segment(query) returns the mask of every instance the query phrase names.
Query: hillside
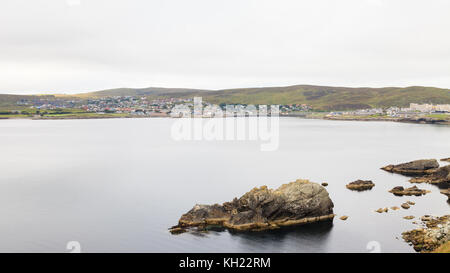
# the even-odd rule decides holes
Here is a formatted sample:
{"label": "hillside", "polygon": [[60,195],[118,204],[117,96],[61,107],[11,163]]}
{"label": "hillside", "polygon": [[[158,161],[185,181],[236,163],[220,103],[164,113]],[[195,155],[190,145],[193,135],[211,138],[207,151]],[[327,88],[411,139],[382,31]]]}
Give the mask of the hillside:
{"label": "hillside", "polygon": [[202,96],[204,100],[214,103],[270,104],[308,104],[319,110],[345,110],[378,107],[383,107],[398,106],[405,107],[412,103],[450,104],[450,89],[442,89],[430,87],[415,87],[399,88],[395,87],[381,88],[358,88],[336,87],[301,85],[294,86],[258,88],[236,89],[183,93],[175,93],[167,94],[161,93],[150,96],[153,97],[168,97],[172,96],[183,97]]}
{"label": "hillside", "polygon": [[25,107],[21,107],[17,106],[17,102],[23,99],[26,100],[43,99],[41,98],[48,99],[55,99],[55,95],[44,95],[40,96],[36,95],[20,95],[4,94],[0,94],[0,110],[16,110],[24,108]]}
{"label": "hillside", "polygon": [[[429,87],[423,87],[417,86],[402,88],[397,87],[375,88],[360,88],[338,87],[303,85],[294,85],[296,86],[276,87],[248,88],[217,90],[209,90],[178,88],[162,88],[154,87],[137,89],[129,88],[122,88],[105,90],[87,93],[82,93],[74,95],[55,95],[54,98],[67,99],[76,97],[81,98],[95,98],[113,96],[146,96],[151,99],[175,97],[180,98],[191,98],[195,96],[200,96],[206,101],[217,104],[221,103],[234,104],[307,104],[313,106],[317,110],[346,110],[366,108],[395,106],[406,107],[411,103],[419,103],[450,104],[450,89],[444,89]],[[14,106],[17,101],[24,98],[39,98],[35,96],[13,95],[0,95],[0,107]],[[51,98],[53,96],[44,96]]]}
{"label": "hillside", "polygon": [[175,93],[180,93],[184,94],[193,93],[198,93],[208,91],[208,90],[195,89],[179,88],[170,88],[152,87],[147,88],[121,88],[111,89],[79,94],[76,96],[83,97],[96,97],[121,96],[137,96],[160,95],[165,95]]}

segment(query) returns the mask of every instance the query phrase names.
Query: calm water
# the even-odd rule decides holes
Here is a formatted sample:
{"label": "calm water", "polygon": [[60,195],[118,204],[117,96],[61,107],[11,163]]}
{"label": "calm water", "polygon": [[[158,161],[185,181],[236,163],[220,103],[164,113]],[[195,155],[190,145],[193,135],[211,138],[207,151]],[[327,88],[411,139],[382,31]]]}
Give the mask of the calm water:
{"label": "calm water", "polygon": [[[401,218],[407,215],[420,216],[426,214],[442,215],[450,212],[450,206],[435,185],[418,185],[433,192],[422,197],[396,197],[386,191],[395,186],[410,186],[408,178],[379,170],[380,166],[423,158],[441,158],[450,156],[450,127],[382,122],[347,122],[282,118],[280,124],[280,146],[276,152],[260,152],[260,142],[175,141],[169,136],[173,119],[133,119],[40,121],[24,120],[0,120],[0,251],[65,252],[67,241],[79,241],[83,252],[369,252],[366,247],[370,241],[378,241],[383,252],[412,252],[412,248],[402,241],[400,232],[413,228],[412,222]],[[167,228],[177,223],[179,217],[197,203],[220,203],[241,195],[255,186],[265,185],[275,187],[298,178],[305,178],[318,182],[329,182],[327,189],[334,203],[336,215],[349,215],[347,222],[335,218],[334,224],[316,224],[272,232],[235,234],[227,232],[187,233],[175,236],[168,233]],[[344,185],[357,179],[372,179],[376,185],[371,191],[358,193],[347,190]],[[374,213],[375,209],[398,205],[407,200],[415,201],[416,205],[407,210],[392,211],[382,214]]]}

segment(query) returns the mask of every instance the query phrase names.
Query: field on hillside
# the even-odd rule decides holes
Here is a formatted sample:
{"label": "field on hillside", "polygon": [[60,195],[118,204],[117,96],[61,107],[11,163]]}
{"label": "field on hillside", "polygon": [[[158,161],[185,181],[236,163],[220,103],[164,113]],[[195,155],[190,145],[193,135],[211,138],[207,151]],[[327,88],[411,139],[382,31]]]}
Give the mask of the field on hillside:
{"label": "field on hillside", "polygon": [[429,87],[414,87],[400,88],[396,87],[378,88],[355,88],[300,85],[295,86],[233,89],[223,90],[204,90],[180,88],[145,88],[141,89],[123,88],[71,95],[37,96],[0,95],[0,110],[21,110],[16,102],[21,99],[41,98],[45,97],[57,99],[70,99],[77,98],[81,99],[117,96],[145,96],[150,99],[173,98],[191,98],[195,96],[202,97],[204,101],[218,104],[222,103],[231,104],[307,104],[319,111],[335,111],[382,107],[385,108],[393,106],[406,107],[411,103],[450,104],[450,89],[444,89]]}

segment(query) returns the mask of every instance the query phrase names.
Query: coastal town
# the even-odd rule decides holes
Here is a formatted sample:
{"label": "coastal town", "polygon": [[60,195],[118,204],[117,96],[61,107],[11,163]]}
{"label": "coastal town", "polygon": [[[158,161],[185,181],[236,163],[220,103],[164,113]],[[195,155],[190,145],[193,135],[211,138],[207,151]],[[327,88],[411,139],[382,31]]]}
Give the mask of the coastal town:
{"label": "coastal town", "polygon": [[[110,97],[88,98],[61,98],[47,97],[22,99],[16,102],[17,109],[5,111],[0,111],[0,118],[7,118],[30,117],[37,119],[44,118],[73,118],[118,117],[169,117],[176,118],[184,116],[207,117],[216,117],[225,113],[237,116],[256,116],[266,109],[264,105],[252,105],[242,104],[228,105],[224,103],[214,104],[203,100],[199,105],[195,105],[194,98],[173,98],[173,97],[153,99],[146,96],[112,96]],[[410,103],[409,107],[370,108],[347,111],[330,111],[316,110],[313,105],[301,104],[293,104],[279,105],[278,112],[280,116],[329,119],[334,120],[355,120],[418,121],[428,123],[448,123],[450,119],[450,104],[428,104]],[[271,115],[271,107],[267,111]],[[198,112],[199,106],[202,110]]]}

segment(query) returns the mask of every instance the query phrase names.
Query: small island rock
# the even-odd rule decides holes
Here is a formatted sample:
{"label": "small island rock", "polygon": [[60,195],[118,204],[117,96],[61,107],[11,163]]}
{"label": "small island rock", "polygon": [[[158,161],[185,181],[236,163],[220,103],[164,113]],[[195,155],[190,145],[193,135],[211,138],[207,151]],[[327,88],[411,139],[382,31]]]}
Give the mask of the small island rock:
{"label": "small island rock", "polygon": [[405,188],[401,186],[397,186],[390,190],[389,192],[393,193],[394,195],[401,196],[413,196],[411,195],[418,196],[424,195],[427,193],[429,193],[429,191],[422,189],[420,189],[415,186],[408,188],[405,189]]}
{"label": "small island rock", "polygon": [[400,206],[405,209],[409,209],[410,207],[411,206],[407,203],[404,203]]}
{"label": "small island rock", "polygon": [[351,190],[361,191],[368,190],[372,189],[375,185],[372,181],[368,180],[357,180],[355,181],[350,183],[346,185],[347,188]]}
{"label": "small island rock", "polygon": [[269,189],[265,186],[253,189],[242,196],[230,202],[226,202],[221,205],[217,204],[213,205],[196,205],[179,219],[178,225],[171,228],[170,230],[181,228],[185,229],[191,227],[206,228],[209,226],[220,226],[232,230],[245,231],[255,231],[272,229],[321,221],[332,221],[334,217],[333,210],[334,205],[326,189],[320,185],[306,180],[297,180],[297,181],[282,185],[277,190]]}
{"label": "small island rock", "polygon": [[436,159],[424,159],[422,160],[417,160],[409,162],[396,165],[390,165],[380,168],[386,171],[405,175],[425,175],[431,170],[439,168],[439,164]]}

